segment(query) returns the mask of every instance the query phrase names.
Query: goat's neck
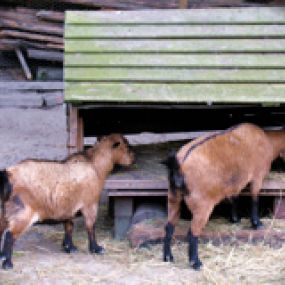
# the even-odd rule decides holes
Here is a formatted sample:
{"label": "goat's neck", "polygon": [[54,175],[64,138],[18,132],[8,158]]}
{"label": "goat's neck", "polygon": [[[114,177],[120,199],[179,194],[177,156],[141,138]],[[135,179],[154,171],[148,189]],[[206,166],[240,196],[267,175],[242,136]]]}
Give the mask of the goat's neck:
{"label": "goat's neck", "polygon": [[96,170],[96,172],[100,179],[105,180],[110,172],[113,170],[114,164],[110,153],[102,152],[98,151],[93,157],[92,161],[93,165]]}
{"label": "goat's neck", "polygon": [[272,132],[268,132],[268,136],[272,144],[273,148],[273,157],[274,159],[278,157],[281,152],[285,151],[285,131],[270,131]]}

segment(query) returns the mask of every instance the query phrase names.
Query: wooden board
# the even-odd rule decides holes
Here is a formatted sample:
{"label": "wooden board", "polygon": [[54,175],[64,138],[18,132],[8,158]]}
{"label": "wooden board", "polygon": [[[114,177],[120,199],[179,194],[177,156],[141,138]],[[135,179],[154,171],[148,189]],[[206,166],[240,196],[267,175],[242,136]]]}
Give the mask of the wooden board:
{"label": "wooden board", "polygon": [[187,23],[188,24],[207,23],[218,24],[224,23],[233,24],[241,23],[245,24],[248,23],[252,24],[259,23],[285,23],[285,7],[279,7],[261,8],[255,7],[257,8],[234,8],[230,9],[226,8],[214,9],[172,10],[156,10],[134,11],[119,11],[107,12],[101,11],[97,12],[93,11],[85,12],[87,11],[77,11],[73,12],[69,11],[66,14],[66,24],[104,24],[106,23],[113,24],[147,23],[152,24],[158,23],[171,24]]}
{"label": "wooden board", "polygon": [[206,103],[210,104],[214,102],[225,103],[276,103],[285,102],[285,84],[201,84],[155,84],[117,83],[66,83],[65,88],[66,95],[65,99],[71,102],[146,102],[157,102],[176,103],[174,102],[187,103],[193,102],[198,103]]}
{"label": "wooden board", "polygon": [[[167,171],[164,165],[160,163],[168,155],[169,151],[173,149],[176,150],[186,142],[186,141],[172,142],[139,146],[135,146],[136,162],[132,167],[118,171],[109,176],[104,187],[109,190],[110,190],[109,195],[114,197],[121,196],[166,196],[168,187]],[[274,171],[267,176],[262,187],[263,190],[261,195],[269,196],[280,195],[285,195],[284,191],[285,189],[285,173]],[[244,195],[248,195],[248,191],[242,194]]]}
{"label": "wooden board", "polygon": [[68,25],[65,30],[65,39],[72,38],[82,39],[91,38],[98,38],[102,39],[109,38],[123,39],[128,38],[134,39],[147,38],[165,39],[170,38],[222,38],[226,37],[231,38],[246,38],[269,37],[267,38],[276,37],[284,37],[285,31],[285,25],[264,25],[260,24],[256,25],[198,25],[187,25],[183,24],[179,25],[173,25],[159,24],[153,25],[149,24],[131,25],[84,25]]}
{"label": "wooden board", "polygon": [[[103,50],[106,54],[110,52],[143,53],[158,52],[163,53],[167,52],[176,53],[184,53],[188,52],[197,53],[206,53],[229,52],[234,53],[257,52],[284,52],[285,39],[269,39],[267,38],[259,39],[182,39],[170,39],[160,39],[159,41],[154,39],[139,39],[141,40],[127,39],[80,39],[80,46],[77,39],[65,39],[65,53],[68,60],[69,53],[101,53]],[[73,60],[70,60],[69,66],[73,62],[80,55],[76,54]]]}
{"label": "wooden board", "polygon": [[161,83],[165,82],[182,83],[199,83],[203,82],[236,83],[285,83],[285,69],[279,69],[275,70],[269,69],[224,69],[220,70],[216,68],[204,70],[196,68],[180,68],[164,69],[157,67],[143,67],[139,68],[125,67],[112,68],[108,67],[66,67],[65,72],[65,78],[74,82],[86,81],[95,82],[143,82],[156,82]]}
{"label": "wooden board", "polygon": [[61,82],[52,82],[30,81],[29,82],[25,81],[0,81],[0,90],[61,90],[64,88],[64,84]]}

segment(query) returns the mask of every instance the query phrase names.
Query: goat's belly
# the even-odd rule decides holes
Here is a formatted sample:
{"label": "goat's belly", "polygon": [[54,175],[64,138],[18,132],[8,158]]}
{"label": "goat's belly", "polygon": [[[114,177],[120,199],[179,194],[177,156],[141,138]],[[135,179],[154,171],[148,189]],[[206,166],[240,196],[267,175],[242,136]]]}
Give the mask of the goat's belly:
{"label": "goat's belly", "polygon": [[60,220],[64,220],[73,218],[79,210],[80,207],[79,206],[75,207],[62,207],[56,206],[58,207],[46,207],[41,216],[43,220],[47,219]]}

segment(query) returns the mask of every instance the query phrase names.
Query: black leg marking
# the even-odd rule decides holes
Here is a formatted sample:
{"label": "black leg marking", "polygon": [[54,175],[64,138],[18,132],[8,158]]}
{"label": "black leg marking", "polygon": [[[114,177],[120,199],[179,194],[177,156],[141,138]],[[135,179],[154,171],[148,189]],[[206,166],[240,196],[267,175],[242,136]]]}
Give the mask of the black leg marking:
{"label": "black leg marking", "polygon": [[4,258],[4,260],[2,264],[2,268],[5,269],[9,269],[13,268],[12,260],[13,244],[13,237],[11,232],[10,231],[6,231],[4,234],[4,244],[2,253]]}
{"label": "black leg marking", "polygon": [[167,223],[167,224],[165,227],[165,235],[163,249],[163,260],[166,262],[173,262],[174,259],[171,250],[171,242],[174,231],[174,227],[171,223]]}
{"label": "black leg marking", "polygon": [[256,198],[252,198],[252,203],[251,220],[252,228],[257,229],[259,229],[263,227],[263,225],[261,221],[260,222],[259,213],[259,201],[258,197]]}
{"label": "black leg marking", "polygon": [[95,223],[91,229],[87,229],[89,242],[89,249],[90,253],[103,254],[104,254],[105,250],[103,247],[98,245],[96,241],[95,234]]}
{"label": "black leg marking", "polygon": [[189,253],[189,259],[190,265],[193,269],[198,270],[199,270],[202,265],[202,263],[199,259],[198,254],[198,237],[193,235],[191,231],[191,229],[188,234],[189,250],[188,255]]}
{"label": "black leg marking", "polygon": [[240,218],[238,214],[238,198],[236,197],[234,197],[230,199],[231,207],[231,211],[230,222],[233,223],[238,223],[240,222]]}
{"label": "black leg marking", "polygon": [[69,220],[64,223],[65,232],[63,241],[62,245],[63,249],[66,253],[73,253],[77,251],[77,249],[73,243],[72,238],[73,226],[73,222]]}

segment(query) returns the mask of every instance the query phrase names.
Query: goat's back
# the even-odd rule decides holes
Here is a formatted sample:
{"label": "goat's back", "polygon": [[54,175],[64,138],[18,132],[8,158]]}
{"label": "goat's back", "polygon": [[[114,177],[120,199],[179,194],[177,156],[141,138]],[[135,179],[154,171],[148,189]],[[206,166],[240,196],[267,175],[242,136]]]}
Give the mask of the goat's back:
{"label": "goat's back", "polygon": [[207,193],[214,197],[219,193],[223,196],[231,196],[236,194],[258,175],[263,175],[268,172],[272,161],[273,153],[272,147],[268,138],[262,129],[252,124],[242,124],[234,127],[223,132],[197,139],[183,146],[178,152],[177,156],[181,166],[181,170],[185,177],[188,190],[200,188],[203,193],[207,189],[213,193]]}

